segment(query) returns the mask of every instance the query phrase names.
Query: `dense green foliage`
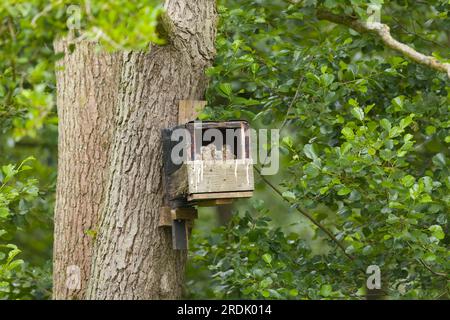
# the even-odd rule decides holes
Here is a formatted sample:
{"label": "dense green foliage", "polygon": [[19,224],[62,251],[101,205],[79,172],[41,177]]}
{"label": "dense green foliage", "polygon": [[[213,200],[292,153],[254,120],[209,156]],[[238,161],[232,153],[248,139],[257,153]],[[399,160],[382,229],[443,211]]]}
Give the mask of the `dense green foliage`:
{"label": "dense green foliage", "polygon": [[[33,170],[27,163],[35,159],[31,158],[26,158],[18,167],[11,164],[2,166],[0,174],[0,219],[0,240],[8,242],[13,239],[20,239],[20,234],[26,232],[29,227],[29,222],[28,217],[32,216],[31,220],[35,219],[38,221],[32,221],[31,228],[40,228],[39,222],[37,217],[33,217],[32,211],[36,209],[36,199],[39,193],[36,179],[17,179],[24,171]],[[6,244],[0,243],[0,280],[0,298],[16,299],[19,298],[39,298],[48,297],[50,284],[48,278],[48,265],[43,265],[37,269],[17,257],[22,251],[15,245],[10,243]],[[32,237],[36,232],[31,232]]]}
{"label": "dense green foliage", "polygon": [[[381,268],[384,294],[394,298],[434,298],[448,295],[448,280],[449,260],[447,228],[450,201],[449,194],[450,183],[448,165],[450,134],[450,88],[447,76],[412,63],[384,47],[376,38],[314,19],[313,1],[305,1],[293,6],[281,1],[227,1],[228,8],[221,7],[222,22],[217,42],[219,54],[214,67],[208,71],[213,80],[208,93],[211,109],[203,117],[238,118],[245,117],[256,127],[282,128],[283,166],[278,179],[283,197],[292,207],[301,209],[334,234],[337,241],[345,247],[345,253],[332,241],[328,241],[326,253],[319,256],[307,247],[300,247],[293,239],[290,247],[285,244],[296,235],[282,236],[257,226],[265,220],[242,221],[218,241],[197,239],[193,258],[203,262],[217,283],[216,291],[223,297],[272,298],[286,297],[292,289],[303,299],[332,296],[348,297],[364,292],[366,267],[377,264]],[[448,2],[439,1],[416,4],[385,1],[382,12],[382,22],[396,22],[399,39],[430,55],[448,54],[445,45],[430,41],[448,40]],[[325,1],[322,6],[337,13],[365,17],[367,3],[360,1]],[[403,32],[424,24],[432,18],[431,28],[419,28],[420,37]],[[265,205],[258,205],[262,217],[268,214],[265,210],[277,195],[273,194]],[[315,237],[331,240],[321,229],[313,226]],[[264,263],[264,252],[272,257],[272,263]],[[283,214],[275,208],[271,215]],[[297,257],[291,257],[291,250],[295,250]]]}
{"label": "dense green foliage", "polygon": [[[448,222],[450,202],[449,152],[450,136],[450,81],[446,75],[412,62],[384,45],[376,35],[358,33],[346,27],[317,19],[316,8],[365,21],[372,6],[381,6],[381,21],[389,25],[393,36],[423,53],[448,63],[450,36],[449,0],[420,1],[341,1],[219,0],[220,21],[215,65],[207,71],[211,81],[207,96],[209,106],[201,119],[248,119],[254,128],[277,128],[281,130],[281,162],[279,174],[259,179],[255,198],[235,205],[236,215],[229,225],[214,229],[214,220],[202,220],[192,237],[186,294],[193,298],[266,298],[275,299],[360,298],[365,294],[366,268],[372,264],[380,267],[384,295],[394,298],[449,298],[449,253]],[[156,1],[140,1],[136,4],[128,1],[23,1],[9,0],[0,4],[0,298],[49,298],[50,286],[52,216],[56,170],[57,118],[55,104],[54,62],[58,57],[52,50],[53,38],[65,34],[81,17],[79,28],[71,35],[97,39],[109,49],[147,48],[149,42],[163,43],[156,33],[157,16],[162,10]],[[22,161],[33,154],[35,161]]]}
{"label": "dense green foliage", "polygon": [[[9,0],[0,2],[0,226],[0,298],[18,299],[47,298],[51,297],[51,268],[53,232],[52,222],[56,176],[57,119],[55,104],[55,89],[54,62],[61,56],[53,52],[53,42],[55,38],[65,35],[69,32],[71,36],[97,40],[108,49],[146,48],[149,42],[163,43],[156,33],[156,18],[162,10],[158,1],[131,3],[127,1],[88,1],[37,0],[31,1]],[[14,163],[19,163],[31,154],[37,158],[32,164],[33,169],[25,172],[16,172]]]}

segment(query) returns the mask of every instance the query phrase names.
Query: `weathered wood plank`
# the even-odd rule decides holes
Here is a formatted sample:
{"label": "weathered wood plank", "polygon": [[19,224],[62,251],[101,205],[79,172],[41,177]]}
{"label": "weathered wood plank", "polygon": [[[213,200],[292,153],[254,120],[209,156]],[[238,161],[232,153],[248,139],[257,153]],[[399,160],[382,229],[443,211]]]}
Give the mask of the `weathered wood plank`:
{"label": "weathered wood plank", "polygon": [[171,212],[171,208],[169,207],[161,207],[159,211],[159,227],[165,227],[172,226]]}
{"label": "weathered wood plank", "polygon": [[193,202],[195,203],[195,205],[202,207],[208,207],[224,205],[228,205],[232,203],[233,201],[233,199],[227,198],[222,198],[224,199],[220,199],[202,200],[197,202]]}
{"label": "weathered wood plank", "polygon": [[187,173],[189,186],[188,193],[191,194],[200,193],[223,192],[249,191],[254,189],[253,167],[251,161],[252,160],[240,160],[222,161],[218,160],[212,161],[191,161],[186,163]]}
{"label": "weathered wood plank", "polygon": [[[243,120],[231,120],[229,121],[222,121],[218,122],[214,121],[202,121],[200,126],[200,124],[199,124],[201,129],[208,129],[212,128],[225,129],[233,128],[234,129],[239,128],[243,125],[245,129],[249,128],[248,122]],[[186,126],[189,128],[193,128],[195,123],[191,123]]]}
{"label": "weathered wood plank", "polygon": [[193,207],[184,207],[176,208],[164,207],[160,207],[159,226],[162,227],[167,227],[172,226],[172,220],[185,220],[189,221],[189,225],[192,225],[194,220],[198,218],[198,214],[197,210]]}
{"label": "weathered wood plank", "polygon": [[186,220],[172,220],[172,235],[173,249],[178,250],[186,250],[188,247],[188,232],[187,227]]}
{"label": "weathered wood plank", "polygon": [[182,100],[180,101],[179,101],[178,124],[183,124],[193,120],[197,119],[199,113],[203,110],[207,103],[206,101],[196,100]]}
{"label": "weathered wood plank", "polygon": [[182,198],[191,194],[202,193],[216,193],[231,192],[252,191],[254,188],[254,180],[253,169],[251,161],[247,160],[241,160],[223,161],[219,160],[211,161],[190,161],[184,164],[169,177],[167,192],[170,199]]}
{"label": "weathered wood plank", "polygon": [[170,175],[167,182],[167,189],[166,189],[168,197],[171,201],[173,199],[186,197],[189,192],[188,177],[187,171],[187,167],[184,163],[180,168]]}
{"label": "weathered wood plank", "polygon": [[176,220],[180,219],[185,220],[193,220],[198,218],[198,214],[197,210],[193,207],[179,207],[181,208],[176,208],[171,210],[171,216],[172,220]]}
{"label": "weathered wood plank", "polygon": [[[253,196],[253,191],[243,191],[239,192],[230,192],[208,193],[204,193],[192,194],[188,196],[188,201],[197,201],[213,199],[227,199],[244,198],[248,198]],[[198,202],[199,205],[202,202]]]}

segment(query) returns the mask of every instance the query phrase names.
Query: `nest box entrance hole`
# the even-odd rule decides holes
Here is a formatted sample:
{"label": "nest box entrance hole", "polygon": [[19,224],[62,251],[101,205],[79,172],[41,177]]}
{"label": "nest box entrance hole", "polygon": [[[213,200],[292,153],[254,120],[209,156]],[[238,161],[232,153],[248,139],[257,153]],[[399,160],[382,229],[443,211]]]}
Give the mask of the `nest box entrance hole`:
{"label": "nest box entrance hole", "polygon": [[224,122],[220,127],[218,123],[204,123],[200,126],[196,123],[194,123],[194,128],[192,133],[193,141],[191,148],[190,160],[225,160],[250,159],[248,126],[245,122],[239,123]]}

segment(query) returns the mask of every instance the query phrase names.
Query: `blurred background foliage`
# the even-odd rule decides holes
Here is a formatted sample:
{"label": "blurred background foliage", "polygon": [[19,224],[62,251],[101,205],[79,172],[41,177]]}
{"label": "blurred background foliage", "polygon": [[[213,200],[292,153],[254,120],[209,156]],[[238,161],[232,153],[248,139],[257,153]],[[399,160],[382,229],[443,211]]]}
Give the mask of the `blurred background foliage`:
{"label": "blurred background foliage", "polygon": [[[315,12],[319,8],[365,21],[373,8],[380,8],[381,21],[389,25],[393,36],[423,53],[447,62],[450,57],[449,0],[415,1],[307,0],[303,1],[265,0],[220,0],[217,7],[220,15],[216,62],[207,72],[211,80],[207,94],[208,106],[200,119],[247,119],[254,128],[280,128],[280,170],[276,175],[260,177],[256,170],[257,183],[255,197],[216,209],[202,209],[191,237],[185,294],[185,298],[215,298],[322,299],[379,297],[392,298],[449,298],[449,279],[448,222],[450,199],[449,156],[450,132],[450,83],[446,75],[416,64],[384,46],[378,37],[317,19]],[[55,37],[71,32],[73,36],[97,40],[110,50],[147,48],[149,42],[164,44],[157,32],[157,17],[163,11],[158,1],[35,1],[6,0],[0,5],[0,299],[48,299],[51,295],[52,222],[57,164],[57,110],[55,104],[54,53],[51,45]],[[382,289],[374,292],[365,291],[368,265],[378,265],[381,270]],[[80,30],[68,30],[76,24]]]}
{"label": "blurred background foliage", "polygon": [[[47,299],[51,297],[51,272],[53,229],[53,214],[57,168],[57,113],[55,103],[55,85],[54,64],[60,56],[53,51],[54,38],[68,35],[100,42],[107,50],[138,49],[148,48],[149,42],[160,44],[165,42],[156,34],[157,16],[163,11],[159,1],[140,1],[131,3],[124,0],[100,1],[35,0],[31,1],[9,0],[0,2],[0,280],[0,299]],[[29,156],[34,156],[35,160],[28,162],[29,170],[16,172],[21,162]],[[33,186],[32,197],[26,191]]]}

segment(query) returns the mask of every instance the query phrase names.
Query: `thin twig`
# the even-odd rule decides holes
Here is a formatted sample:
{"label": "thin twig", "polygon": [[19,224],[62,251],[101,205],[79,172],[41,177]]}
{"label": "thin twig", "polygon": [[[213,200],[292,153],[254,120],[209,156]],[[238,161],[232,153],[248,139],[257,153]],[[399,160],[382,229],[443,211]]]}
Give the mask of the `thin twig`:
{"label": "thin twig", "polygon": [[445,49],[449,49],[447,47],[435,41],[428,39],[423,36],[422,36],[414,31],[411,31],[409,30],[401,24],[399,20],[398,20],[394,17],[391,18],[396,22],[398,27],[403,30],[406,34],[412,35],[424,41],[428,42]]}
{"label": "thin twig", "polygon": [[46,6],[43,10],[33,17],[31,24],[32,27],[36,27],[37,20],[43,16],[48,13],[55,7],[62,3],[62,1],[60,0],[59,1],[53,2]]}
{"label": "thin twig", "polygon": [[[290,103],[286,112],[286,114],[283,120],[283,121],[278,129],[279,130],[279,134],[281,137],[281,133],[287,123],[288,118],[292,108],[293,108],[294,104],[297,100],[300,93],[300,89],[304,81],[305,77],[303,75],[300,79],[293,98]],[[271,153],[272,149],[271,145],[270,148],[267,153],[265,158],[261,165],[263,167],[264,167],[268,158]],[[311,58],[308,64],[308,68],[310,66],[312,58]],[[305,52],[305,53],[309,52],[309,47]]]}
{"label": "thin twig", "polygon": [[287,109],[285,117],[282,123],[279,128],[280,132],[280,134],[286,124],[287,123],[288,117],[294,104],[298,98],[300,90],[300,88],[303,83],[304,77],[302,77],[301,80],[300,80],[293,98]]}
{"label": "thin twig", "polygon": [[449,279],[449,276],[447,274],[435,271],[429,266],[421,259],[416,259],[420,264],[433,274],[437,276],[444,277],[448,279]]}
{"label": "thin twig", "polygon": [[[303,209],[298,207],[294,207],[298,212],[304,216],[320,229],[334,242],[336,243],[338,247],[342,250],[345,256],[349,259],[353,261],[354,257],[350,255],[346,252],[346,249],[343,244],[339,242],[333,234],[326,227],[321,224],[315,219],[307,212]],[[260,169],[255,166],[255,169],[259,175],[261,179],[275,191],[283,200],[287,201],[280,190],[275,186],[267,179],[262,175]]]}

